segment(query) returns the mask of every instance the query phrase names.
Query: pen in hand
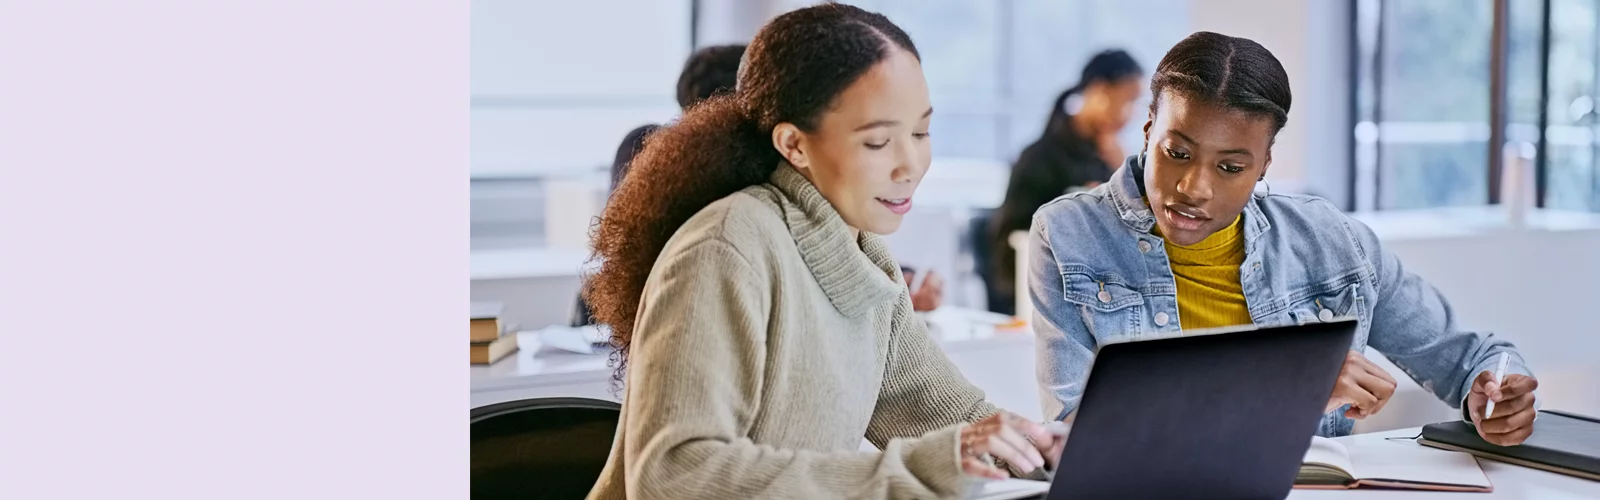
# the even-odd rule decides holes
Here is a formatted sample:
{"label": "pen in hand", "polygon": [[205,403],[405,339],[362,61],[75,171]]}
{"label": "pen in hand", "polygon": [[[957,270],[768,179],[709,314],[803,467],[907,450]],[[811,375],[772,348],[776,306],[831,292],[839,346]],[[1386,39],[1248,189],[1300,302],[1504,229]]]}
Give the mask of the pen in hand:
{"label": "pen in hand", "polygon": [[[1499,355],[1497,366],[1493,380],[1497,391],[1504,378],[1504,374],[1508,364],[1508,353],[1503,351]],[[1488,420],[1492,418],[1495,406],[1495,401],[1491,398],[1487,398],[1487,404],[1483,420]]]}

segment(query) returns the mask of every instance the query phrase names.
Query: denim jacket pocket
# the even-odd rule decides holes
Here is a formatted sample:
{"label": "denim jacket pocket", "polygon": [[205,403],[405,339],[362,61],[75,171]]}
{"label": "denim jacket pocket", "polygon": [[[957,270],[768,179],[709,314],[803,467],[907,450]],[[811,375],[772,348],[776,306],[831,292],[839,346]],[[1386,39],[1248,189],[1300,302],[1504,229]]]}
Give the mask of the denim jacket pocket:
{"label": "denim jacket pocket", "polygon": [[1303,324],[1353,318],[1358,320],[1357,332],[1353,339],[1351,349],[1362,349],[1366,344],[1370,323],[1366,306],[1365,293],[1368,288],[1357,278],[1345,279],[1306,288],[1300,293],[1292,294],[1287,313],[1295,324]]}
{"label": "denim jacket pocket", "polygon": [[1062,270],[1064,300],[1077,306],[1085,324],[1096,339],[1102,342],[1125,339],[1141,331],[1140,319],[1142,315],[1144,299],[1141,293],[1122,278],[1112,275],[1095,272],[1083,266],[1065,265]]}

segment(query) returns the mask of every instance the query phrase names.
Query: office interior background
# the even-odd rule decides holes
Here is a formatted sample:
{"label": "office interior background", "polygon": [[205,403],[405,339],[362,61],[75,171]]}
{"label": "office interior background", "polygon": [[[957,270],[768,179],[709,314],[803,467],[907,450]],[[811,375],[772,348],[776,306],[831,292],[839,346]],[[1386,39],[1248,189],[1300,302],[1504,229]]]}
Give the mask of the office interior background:
{"label": "office interior background", "polygon": [[[1276,144],[1267,186],[1273,191],[1322,195],[1373,227],[1390,251],[1449,297],[1465,328],[1507,336],[1520,348],[1540,379],[1542,406],[1600,416],[1600,311],[1600,168],[1600,0],[863,0],[850,3],[883,13],[907,31],[919,46],[934,105],[932,169],[916,194],[917,206],[890,241],[901,263],[937,271],[947,279],[943,310],[983,309],[983,292],[971,254],[970,220],[1001,203],[1011,162],[1040,133],[1056,94],[1074,84],[1087,58],[1103,48],[1125,49],[1149,72],[1169,47],[1193,31],[1208,30],[1257,40],[1279,57],[1293,84],[1294,106]],[[699,46],[745,42],[772,16],[813,2],[797,0],[611,0],[587,2],[472,1],[471,29],[471,298],[502,301],[507,319],[530,331],[569,323],[588,254],[587,231],[605,202],[611,160],[625,133],[641,124],[669,122],[679,112],[673,88],[686,57]],[[1002,406],[1038,414],[1031,341],[1023,338],[951,353],[962,370]],[[1382,430],[1451,419],[1453,413],[1386,363],[1403,385],[1389,408],[1357,429]],[[544,351],[518,353],[522,367],[474,367],[474,406],[539,392],[495,394],[491,379],[515,371],[531,374]],[[1125,151],[1139,149],[1142,111],[1120,137]]]}

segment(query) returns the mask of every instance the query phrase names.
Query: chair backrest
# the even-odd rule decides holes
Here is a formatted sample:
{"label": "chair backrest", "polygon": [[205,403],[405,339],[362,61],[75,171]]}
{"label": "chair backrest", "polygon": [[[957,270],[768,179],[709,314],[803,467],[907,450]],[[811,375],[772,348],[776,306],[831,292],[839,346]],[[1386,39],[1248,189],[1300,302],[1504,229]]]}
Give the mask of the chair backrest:
{"label": "chair backrest", "polygon": [[993,241],[989,226],[993,216],[993,210],[985,210],[975,214],[969,223],[967,239],[974,260],[973,269],[982,282],[987,311],[1010,314],[1014,308],[1007,295],[998,293],[995,287],[995,280],[993,274]]}
{"label": "chair backrest", "polygon": [[487,405],[471,410],[471,499],[547,498],[552,499],[584,499],[597,480],[609,455],[620,414],[620,403],[586,398],[540,398]]}

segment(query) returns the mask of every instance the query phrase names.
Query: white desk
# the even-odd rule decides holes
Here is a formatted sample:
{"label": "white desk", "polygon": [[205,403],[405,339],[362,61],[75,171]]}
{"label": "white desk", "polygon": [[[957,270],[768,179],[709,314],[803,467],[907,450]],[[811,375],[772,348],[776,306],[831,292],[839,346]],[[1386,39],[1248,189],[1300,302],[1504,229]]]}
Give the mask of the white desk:
{"label": "white desk", "polygon": [[[1041,414],[1034,375],[1033,338],[1029,331],[999,331],[989,322],[997,316],[989,313],[949,307],[924,315],[930,325],[930,332],[957,366],[970,381],[985,391],[990,401],[1011,411],[1024,415]],[[583,397],[620,401],[620,394],[612,392],[612,371],[607,354],[580,354],[546,350],[524,349],[492,365],[471,367],[471,407],[535,397]],[[518,333],[528,340],[523,345],[533,345],[534,331]]]}
{"label": "white desk", "polygon": [[[1600,481],[1593,481],[1485,459],[1477,459],[1480,465],[1494,486],[1494,493],[1430,492],[1395,490],[1294,490],[1288,498],[1296,500],[1327,499],[1337,500],[1398,499],[1410,500],[1415,499],[1451,498],[1461,500],[1494,498],[1552,500],[1600,499]],[[1383,436],[1417,436],[1420,428],[1409,428],[1379,433]]]}
{"label": "white desk", "polygon": [[583,271],[593,269],[593,264],[589,264],[590,252],[586,248],[544,247],[483,250],[470,251],[470,281],[529,279],[559,277],[576,277]]}

